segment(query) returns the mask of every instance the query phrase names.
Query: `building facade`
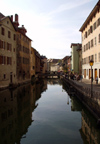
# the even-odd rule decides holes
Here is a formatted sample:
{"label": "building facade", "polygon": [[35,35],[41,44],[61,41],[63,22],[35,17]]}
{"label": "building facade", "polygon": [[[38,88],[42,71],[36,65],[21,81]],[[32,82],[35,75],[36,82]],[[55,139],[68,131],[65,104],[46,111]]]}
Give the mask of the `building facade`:
{"label": "building facade", "polygon": [[69,56],[68,59],[68,73],[72,72],[71,71],[71,56]]}
{"label": "building facade", "polygon": [[41,59],[41,66],[42,70],[41,73],[45,74],[47,71],[47,60],[46,56],[43,56],[42,54]]}
{"label": "building facade", "polygon": [[30,67],[31,51],[31,39],[29,37],[28,38],[26,34],[27,30],[25,28],[23,24],[21,27],[17,27],[19,26],[18,16],[19,15],[15,14],[15,21],[13,21],[13,16],[11,16],[12,21],[15,27],[17,32],[16,33],[16,38],[17,36],[16,41],[16,59],[17,73],[17,77],[18,83],[22,83],[28,81],[30,81],[31,77]]}
{"label": "building facade", "polygon": [[11,84],[16,84],[17,82],[16,64],[16,30],[13,23],[12,24],[11,18],[7,16],[6,18],[3,14],[0,13],[0,87],[5,87],[10,85]]}
{"label": "building facade", "polygon": [[68,73],[68,60],[69,56],[65,56],[62,60],[62,64],[63,70],[65,73]]}
{"label": "building facade", "polygon": [[90,79],[91,77],[91,68],[89,64],[89,61],[92,60],[94,61],[94,63],[92,67],[92,69],[93,79],[95,80],[98,75],[99,80],[100,82],[100,2],[99,0],[87,18],[86,21],[85,21],[80,29],[82,36],[82,63],[83,61],[82,68],[83,78]]}
{"label": "building facade", "polygon": [[34,79],[35,75],[35,50],[32,46],[31,49],[31,58],[30,62],[31,60],[30,66],[31,64],[31,69],[30,67],[31,71],[30,69],[31,73],[31,79],[33,77]]}
{"label": "building facade", "polygon": [[72,43],[71,46],[71,71],[77,74],[79,74],[79,54],[78,50],[82,48],[80,47],[83,46],[79,43]]}
{"label": "building facade", "polygon": [[41,72],[40,68],[40,64],[41,60],[39,52],[35,49],[35,77],[37,78]]}

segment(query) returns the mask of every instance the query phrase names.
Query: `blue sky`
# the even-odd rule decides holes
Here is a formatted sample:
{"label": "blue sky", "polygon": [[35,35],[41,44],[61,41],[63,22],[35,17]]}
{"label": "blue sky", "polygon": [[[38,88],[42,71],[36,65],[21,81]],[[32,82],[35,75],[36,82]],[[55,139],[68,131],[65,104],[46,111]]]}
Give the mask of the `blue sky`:
{"label": "blue sky", "polygon": [[0,9],[2,14],[6,15],[4,16],[13,15],[13,16],[17,13],[19,16],[19,20],[20,26],[24,25],[27,30],[27,36],[32,39],[32,47],[34,47],[41,55],[45,55],[48,58],[62,58],[68,55],[71,55],[71,49],[70,47],[71,43],[81,43],[81,34],[79,30],[82,25],[91,11],[94,7],[98,1],[99,0],[16,0],[18,1],[10,0],[0,0],[1,9],[0,7]]}

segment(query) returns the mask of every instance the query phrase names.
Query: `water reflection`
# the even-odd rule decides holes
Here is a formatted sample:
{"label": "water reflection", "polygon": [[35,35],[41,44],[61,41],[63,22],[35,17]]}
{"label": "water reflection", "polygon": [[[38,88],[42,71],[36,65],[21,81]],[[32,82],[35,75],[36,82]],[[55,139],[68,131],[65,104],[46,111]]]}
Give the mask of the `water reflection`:
{"label": "water reflection", "polygon": [[46,90],[47,86],[47,82],[46,81],[42,81],[42,82],[34,84],[34,85],[29,84],[19,87],[16,89],[12,91],[8,90],[3,90],[5,91],[0,92],[0,144],[20,144],[20,139],[22,138],[20,137],[25,138],[25,135],[28,130],[28,128],[31,124],[33,120],[32,119],[32,113],[34,110],[38,105],[37,103],[36,105],[36,101],[41,97],[41,93],[45,90]]}
{"label": "water reflection", "polygon": [[[61,86],[62,82],[60,80],[56,79],[54,80],[46,80],[38,82],[34,84],[33,85],[29,84],[19,87],[17,89],[10,91],[12,90],[5,90],[1,92],[0,93],[0,144],[21,144],[21,140],[27,138],[26,132],[27,134],[30,128],[35,122],[38,126],[37,122],[34,121],[34,115],[32,118],[32,113],[34,113],[34,110],[38,108],[40,104],[39,105],[38,101],[41,97],[42,93],[47,90],[47,86],[50,85],[54,85]],[[58,135],[52,131],[52,128],[57,127],[58,127],[59,132],[59,136],[61,135],[60,134],[64,133],[65,137],[62,135],[58,138],[60,143],[66,143],[66,141],[68,141],[68,137],[66,131],[73,131],[71,130],[70,130],[70,126],[75,124],[71,124],[72,121],[73,120],[65,121],[69,118],[68,116],[76,114],[75,117],[80,115],[81,117],[81,126],[77,123],[80,127],[78,131],[83,142],[79,143],[90,144],[100,144],[100,138],[99,140],[100,135],[100,131],[96,126],[96,121],[92,116],[83,106],[75,97],[71,97],[68,95],[66,95],[67,90],[65,85],[62,85],[62,90],[60,94],[61,94],[63,99],[63,95],[65,95],[66,104],[64,107],[61,103],[61,98],[59,95],[58,100],[60,99],[59,103],[60,103],[62,107],[60,114],[58,110],[56,116],[52,107],[53,112],[51,117],[48,112],[52,109],[50,107],[50,110],[49,108],[45,110],[44,114],[48,113],[48,117],[50,117],[46,119],[52,119],[53,116],[55,121],[56,122],[56,118],[59,118],[61,115],[65,117],[61,117],[60,121],[58,121],[58,123],[54,123],[54,121],[50,122],[46,125],[47,129],[50,128],[48,133],[52,132],[54,137]],[[44,110],[42,108],[39,112],[41,118],[44,115],[40,112]],[[66,117],[66,114],[67,113],[66,109],[70,109],[71,112],[69,112]],[[54,103],[55,109],[59,109],[57,108],[58,102],[56,106]],[[67,127],[66,123],[71,123]],[[42,127],[39,127],[43,132]],[[37,131],[33,133],[35,133],[38,135]],[[49,99],[52,101],[53,103],[53,99]],[[65,115],[61,112],[65,112]],[[52,125],[49,128],[48,125]],[[65,108],[63,111],[63,107]],[[79,113],[78,115],[75,113]],[[45,131],[46,135],[47,131]],[[55,142],[59,143],[57,141],[55,141]],[[36,129],[38,129],[37,126]],[[50,137],[50,135],[47,136]],[[62,121],[63,123],[60,122]],[[35,130],[35,125],[34,128]],[[67,135],[67,139],[66,138]]]}
{"label": "water reflection", "polygon": [[88,143],[89,144],[93,144],[91,143],[96,144],[100,144],[100,129],[97,129],[96,122],[96,121],[86,109],[82,110],[82,128],[80,130],[81,135],[84,141],[85,139]]}

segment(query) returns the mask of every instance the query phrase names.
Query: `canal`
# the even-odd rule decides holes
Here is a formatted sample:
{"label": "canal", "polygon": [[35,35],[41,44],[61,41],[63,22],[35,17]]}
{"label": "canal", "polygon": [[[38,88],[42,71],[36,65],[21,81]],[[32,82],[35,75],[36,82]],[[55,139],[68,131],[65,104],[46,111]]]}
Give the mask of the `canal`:
{"label": "canal", "polygon": [[43,80],[34,84],[27,84],[23,86],[18,87],[17,89],[11,90],[5,90],[0,92],[0,144],[100,144],[100,130],[98,127],[97,129],[96,121],[86,108],[82,105],[80,101],[73,96],[68,95],[66,86],[58,79],[52,79],[50,80]]}

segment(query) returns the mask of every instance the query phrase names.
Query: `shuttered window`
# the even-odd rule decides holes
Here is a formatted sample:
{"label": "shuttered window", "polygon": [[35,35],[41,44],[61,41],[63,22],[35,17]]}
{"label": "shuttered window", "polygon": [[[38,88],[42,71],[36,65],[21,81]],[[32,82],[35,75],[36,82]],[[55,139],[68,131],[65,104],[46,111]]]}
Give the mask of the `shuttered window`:
{"label": "shuttered window", "polygon": [[0,64],[6,64],[6,56],[0,56]]}
{"label": "shuttered window", "polygon": [[100,77],[100,68],[99,70],[99,79]]}
{"label": "shuttered window", "polygon": [[1,40],[0,41],[0,49],[5,49],[5,42]]}
{"label": "shuttered window", "polygon": [[98,41],[100,44],[100,33],[98,36]]}
{"label": "shuttered window", "polygon": [[12,63],[12,58],[11,57],[7,57],[7,65],[11,65]]}
{"label": "shuttered window", "polygon": [[8,43],[7,44],[7,50],[12,51],[12,45]]}
{"label": "shuttered window", "polygon": [[16,35],[14,33],[13,38],[15,41],[16,39]]}
{"label": "shuttered window", "polygon": [[5,30],[2,26],[1,30],[1,34],[4,35],[5,35]]}
{"label": "shuttered window", "polygon": [[11,38],[11,33],[12,32],[8,31],[8,38]]}

